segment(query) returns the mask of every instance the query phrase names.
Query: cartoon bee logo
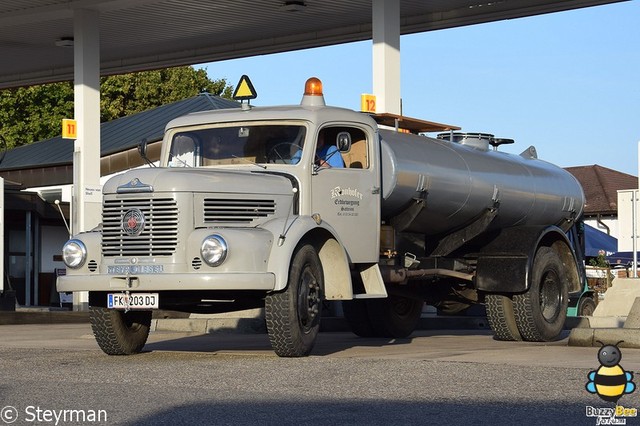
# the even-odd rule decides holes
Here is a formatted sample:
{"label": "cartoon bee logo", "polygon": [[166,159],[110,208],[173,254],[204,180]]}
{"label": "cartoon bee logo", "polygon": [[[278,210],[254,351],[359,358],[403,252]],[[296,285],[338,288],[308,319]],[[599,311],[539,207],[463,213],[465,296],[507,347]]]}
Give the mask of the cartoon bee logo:
{"label": "cartoon bee logo", "polygon": [[635,391],[636,386],[633,382],[633,373],[625,371],[619,364],[622,358],[622,355],[618,345],[624,341],[619,342],[614,345],[606,345],[602,342],[598,341],[602,346],[598,353],[598,360],[601,365],[599,368],[588,373],[588,381],[585,386],[588,392],[597,394],[602,399],[609,402],[617,402],[623,394],[629,394]]}

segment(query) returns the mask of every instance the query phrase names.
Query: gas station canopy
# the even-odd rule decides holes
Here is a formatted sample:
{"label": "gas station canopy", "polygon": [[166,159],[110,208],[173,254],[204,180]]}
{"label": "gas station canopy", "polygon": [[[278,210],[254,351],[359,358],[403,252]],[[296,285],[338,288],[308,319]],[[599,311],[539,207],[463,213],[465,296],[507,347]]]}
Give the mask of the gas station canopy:
{"label": "gas station canopy", "polygon": [[[100,66],[103,75],[214,61],[371,39],[372,35],[372,0],[262,0],[218,0],[214,1],[192,0],[3,0],[0,4],[0,88],[74,79],[74,12],[80,8],[99,12]],[[400,33],[407,34],[612,3],[618,0],[391,0],[400,2]]]}

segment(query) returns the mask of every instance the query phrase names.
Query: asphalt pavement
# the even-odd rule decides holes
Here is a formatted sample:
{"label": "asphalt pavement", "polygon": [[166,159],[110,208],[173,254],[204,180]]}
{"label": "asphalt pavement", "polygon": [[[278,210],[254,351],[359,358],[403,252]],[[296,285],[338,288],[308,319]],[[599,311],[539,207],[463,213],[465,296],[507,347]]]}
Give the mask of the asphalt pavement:
{"label": "asphalt pavement", "polygon": [[[532,424],[595,425],[600,418],[587,416],[591,409],[616,407],[585,390],[589,372],[600,367],[597,357],[598,347],[568,347],[567,338],[551,343],[501,342],[493,339],[490,332],[482,330],[420,330],[407,339],[363,339],[346,332],[321,333],[312,355],[306,358],[284,359],[274,355],[265,334],[153,332],[143,354],[125,357],[111,357],[103,354],[96,345],[87,324],[54,324],[50,325],[0,325],[0,425],[8,419],[19,425],[33,424],[188,425],[289,424],[375,424],[437,424],[458,425],[481,424]],[[640,372],[640,349],[623,348],[620,364],[628,372]],[[620,397],[618,406],[640,408],[640,390]],[[629,424],[640,424],[638,417],[617,417]]]}

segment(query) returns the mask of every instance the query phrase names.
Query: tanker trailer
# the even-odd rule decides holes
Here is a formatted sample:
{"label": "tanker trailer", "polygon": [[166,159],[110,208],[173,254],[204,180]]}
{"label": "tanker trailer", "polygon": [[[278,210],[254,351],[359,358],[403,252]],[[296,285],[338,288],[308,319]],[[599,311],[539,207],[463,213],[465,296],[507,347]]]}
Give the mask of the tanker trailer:
{"label": "tanker trailer", "polygon": [[[425,301],[447,314],[475,304],[484,302],[491,325],[498,339],[554,340],[565,322],[568,293],[581,290],[580,270],[565,234],[582,212],[584,197],[576,180],[563,170],[537,159],[533,147],[518,156],[490,149],[508,141],[481,134],[448,133],[439,139],[422,136],[424,132],[454,127],[386,114],[372,115],[325,105],[320,80],[308,79],[300,106],[254,107],[247,102],[239,108],[194,113],[174,119],[167,124],[157,167],[134,169],[112,177],[103,187],[102,222],[93,230],[75,234],[62,248],[67,274],[58,278],[58,291],[88,291],[91,324],[99,347],[110,356],[139,353],[147,341],[153,310],[162,309],[194,313],[218,313],[263,307],[270,343],[279,356],[306,356],[313,350],[325,301],[343,301],[345,317],[357,335],[403,337],[414,331]],[[238,86],[253,91],[244,76]],[[138,150],[149,164],[145,143]]]}
{"label": "tanker trailer", "polygon": [[477,303],[485,303],[488,320],[497,339],[543,341],[555,339],[565,323],[569,293],[579,292],[582,272],[571,244],[564,235],[582,214],[584,198],[581,186],[571,174],[556,166],[538,159],[533,146],[517,156],[497,151],[499,145],[514,142],[509,139],[496,139],[491,134],[442,132],[436,139],[381,128],[382,200],[382,216],[381,267],[389,295],[387,299],[343,302],[345,315],[358,336],[406,337],[417,324],[424,301],[437,307],[440,314],[455,314]]}

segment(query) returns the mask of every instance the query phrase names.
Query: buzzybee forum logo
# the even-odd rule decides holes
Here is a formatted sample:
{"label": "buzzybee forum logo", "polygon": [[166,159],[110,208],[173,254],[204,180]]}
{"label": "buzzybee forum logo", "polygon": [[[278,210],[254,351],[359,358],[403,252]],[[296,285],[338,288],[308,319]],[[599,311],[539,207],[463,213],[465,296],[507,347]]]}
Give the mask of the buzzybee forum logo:
{"label": "buzzybee forum logo", "polygon": [[618,401],[623,395],[633,393],[637,387],[633,381],[633,373],[626,371],[620,364],[622,357],[622,353],[618,345],[624,341],[620,341],[613,345],[605,345],[603,342],[597,341],[603,346],[599,349],[597,358],[600,364],[599,368],[588,373],[588,381],[584,386],[589,393],[598,395],[603,401],[616,403],[615,408],[601,408],[586,406],[586,417],[597,417],[596,424],[626,424],[626,417],[637,417],[637,408],[627,408],[618,405]]}
{"label": "buzzybee forum logo", "polygon": [[631,394],[636,388],[633,380],[633,373],[625,371],[619,363],[622,358],[622,354],[618,346],[622,341],[619,342],[614,345],[604,345],[604,343],[598,341],[602,346],[598,353],[598,360],[601,365],[597,370],[589,372],[588,377],[589,381],[586,384],[586,391],[597,394],[603,400],[609,402],[617,402],[623,394]]}

